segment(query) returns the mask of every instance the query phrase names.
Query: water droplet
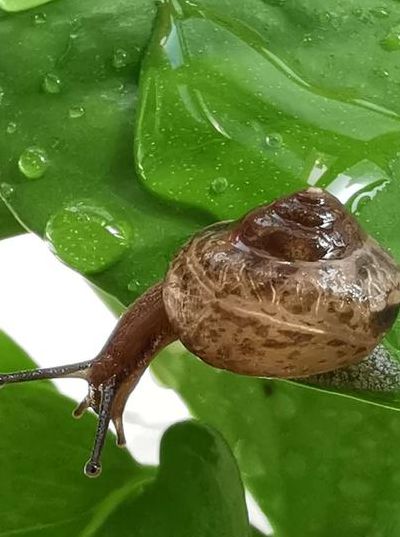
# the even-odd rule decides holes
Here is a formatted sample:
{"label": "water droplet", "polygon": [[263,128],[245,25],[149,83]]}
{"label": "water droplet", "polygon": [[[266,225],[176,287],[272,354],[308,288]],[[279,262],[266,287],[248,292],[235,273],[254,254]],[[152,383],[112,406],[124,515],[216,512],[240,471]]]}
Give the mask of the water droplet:
{"label": "water droplet", "polygon": [[224,192],[227,189],[228,185],[228,180],[224,177],[217,177],[211,181],[210,188],[211,192],[215,194],[220,194]]}
{"label": "water droplet", "polygon": [[19,158],[18,165],[20,170],[27,178],[32,179],[37,179],[43,176],[45,172],[48,167],[48,159],[45,151],[38,147],[29,147],[23,151]]}
{"label": "water droplet", "polygon": [[16,132],[17,128],[17,124],[14,122],[9,122],[6,128],[7,135],[8,134],[12,134]]}
{"label": "water droplet", "polygon": [[74,40],[75,39],[78,37],[79,33],[82,28],[82,22],[80,18],[78,17],[77,17],[73,19],[72,18],[71,25],[72,30],[70,34],[70,39]]}
{"label": "water droplet", "polygon": [[43,79],[42,86],[43,90],[47,93],[52,94],[56,94],[60,93],[62,88],[62,84],[61,80],[56,74],[52,73],[47,73]]}
{"label": "water droplet", "polygon": [[127,51],[121,48],[119,48],[115,50],[112,61],[114,68],[119,69],[126,67],[129,61],[129,56]]}
{"label": "water droplet", "polygon": [[380,18],[387,18],[390,14],[387,8],[381,6],[374,9],[372,9],[371,14],[372,12],[373,16]]}
{"label": "water droplet", "polygon": [[0,104],[2,103],[5,93],[4,89],[0,86]]}
{"label": "water droplet", "polygon": [[41,25],[46,23],[47,19],[47,17],[45,13],[35,13],[33,17],[33,23],[36,25]]}
{"label": "water droplet", "polygon": [[400,26],[395,26],[397,27],[392,28],[386,36],[381,42],[381,47],[388,51],[395,51],[400,49]]}
{"label": "water droplet", "polygon": [[102,272],[120,259],[129,245],[131,231],[127,223],[119,220],[106,209],[86,201],[82,201],[66,207],[51,217],[46,226],[46,237],[57,256],[69,265],[83,273],[89,274]]}
{"label": "water droplet", "polygon": [[140,288],[140,284],[139,280],[135,279],[132,279],[128,284],[128,290],[134,292],[132,291],[136,291]]}
{"label": "water droplet", "polygon": [[268,147],[273,148],[277,148],[281,146],[283,141],[282,136],[278,133],[271,133],[265,137],[265,141]]}
{"label": "water droplet", "polygon": [[5,182],[0,184],[0,193],[1,197],[5,200],[9,200],[11,198],[14,193],[14,188],[13,186]]}
{"label": "water droplet", "polygon": [[76,119],[81,117],[85,114],[85,110],[84,107],[80,106],[72,106],[69,110],[69,117],[72,119]]}

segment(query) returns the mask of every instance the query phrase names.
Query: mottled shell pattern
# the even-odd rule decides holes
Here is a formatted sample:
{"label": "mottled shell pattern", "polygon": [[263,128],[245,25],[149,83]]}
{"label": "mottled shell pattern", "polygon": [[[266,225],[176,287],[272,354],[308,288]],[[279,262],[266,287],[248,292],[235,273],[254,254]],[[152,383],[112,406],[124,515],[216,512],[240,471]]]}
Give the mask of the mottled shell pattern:
{"label": "mottled shell pattern", "polygon": [[301,377],[333,370],[359,361],[369,354],[393,323],[398,313],[400,300],[400,269],[390,255],[365,233],[337,199],[321,189],[311,188],[253,210],[237,222],[221,223],[210,227],[195,236],[175,258],[166,277],[163,298],[168,317],[180,339],[189,350],[213,366],[243,374],[272,377]]}

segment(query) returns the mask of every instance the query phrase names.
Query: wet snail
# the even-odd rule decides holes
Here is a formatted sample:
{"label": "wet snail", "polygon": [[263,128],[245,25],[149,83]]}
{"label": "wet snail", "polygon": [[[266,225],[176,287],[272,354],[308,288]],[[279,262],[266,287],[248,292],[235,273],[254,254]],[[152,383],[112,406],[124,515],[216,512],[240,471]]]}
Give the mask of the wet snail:
{"label": "wet snail", "polygon": [[255,209],[236,222],[224,222],[210,226],[192,238],[173,260],[164,280],[150,289],[132,305],[122,317],[102,350],[94,360],[58,367],[0,375],[0,385],[56,377],[76,377],[88,380],[88,394],[74,412],[78,418],[89,406],[98,413],[98,427],[91,456],[85,467],[86,475],[95,476],[101,471],[100,457],[109,423],[114,422],[119,446],[125,444],[122,416],[127,399],[150,362],[164,346],[178,339],[193,353],[213,366],[246,375],[289,378],[304,377],[335,370],[361,361],[374,349],[396,318],[400,304],[400,267],[359,225],[336,198],[320,189],[310,188]]}

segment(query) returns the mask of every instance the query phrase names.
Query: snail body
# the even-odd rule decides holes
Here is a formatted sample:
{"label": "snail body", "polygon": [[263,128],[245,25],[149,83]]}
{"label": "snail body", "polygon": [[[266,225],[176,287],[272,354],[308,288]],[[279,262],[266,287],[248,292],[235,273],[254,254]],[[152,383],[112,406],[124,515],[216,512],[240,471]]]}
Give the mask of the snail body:
{"label": "snail body", "polygon": [[110,420],[115,424],[118,445],[125,445],[122,417],[126,401],[148,365],[163,347],[178,339],[197,356],[213,366],[241,374],[284,378],[309,376],[334,370],[360,361],[372,351],[396,319],[400,303],[400,268],[388,253],[375,241],[365,233],[337,199],[320,189],[310,188],[255,209],[236,222],[224,222],[209,227],[192,238],[175,257],[164,279],[139,298],[121,318],[99,355],[92,360],[59,367],[0,375],[0,385],[56,377],[84,378],[89,384],[88,394],[75,411],[76,418],[90,407],[98,414],[98,427],[90,459],[85,467],[86,474],[93,478],[101,472],[100,457]]}

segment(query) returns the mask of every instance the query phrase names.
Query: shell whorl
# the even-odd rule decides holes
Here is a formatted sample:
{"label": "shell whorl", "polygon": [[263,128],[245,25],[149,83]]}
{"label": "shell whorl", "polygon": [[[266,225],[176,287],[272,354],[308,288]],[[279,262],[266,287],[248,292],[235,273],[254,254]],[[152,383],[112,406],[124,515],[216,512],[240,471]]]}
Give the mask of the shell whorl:
{"label": "shell whorl", "polygon": [[298,377],[329,371],[360,361],[374,348],[397,315],[400,299],[400,271],[393,259],[371,238],[363,231],[355,220],[333,196],[319,189],[309,189],[253,210],[237,222],[217,224],[196,235],[174,260],[166,277],[163,297],[169,318],[184,345],[195,354],[212,365],[240,373],[261,376]]}
{"label": "shell whorl", "polygon": [[280,199],[267,206],[259,207],[245,216],[235,228],[232,234],[232,239],[239,241],[259,252],[264,252],[278,259],[289,261],[310,261],[341,259],[349,255],[356,249],[361,247],[366,235],[351,215],[346,212],[342,204],[333,196],[316,188],[311,188]]}

